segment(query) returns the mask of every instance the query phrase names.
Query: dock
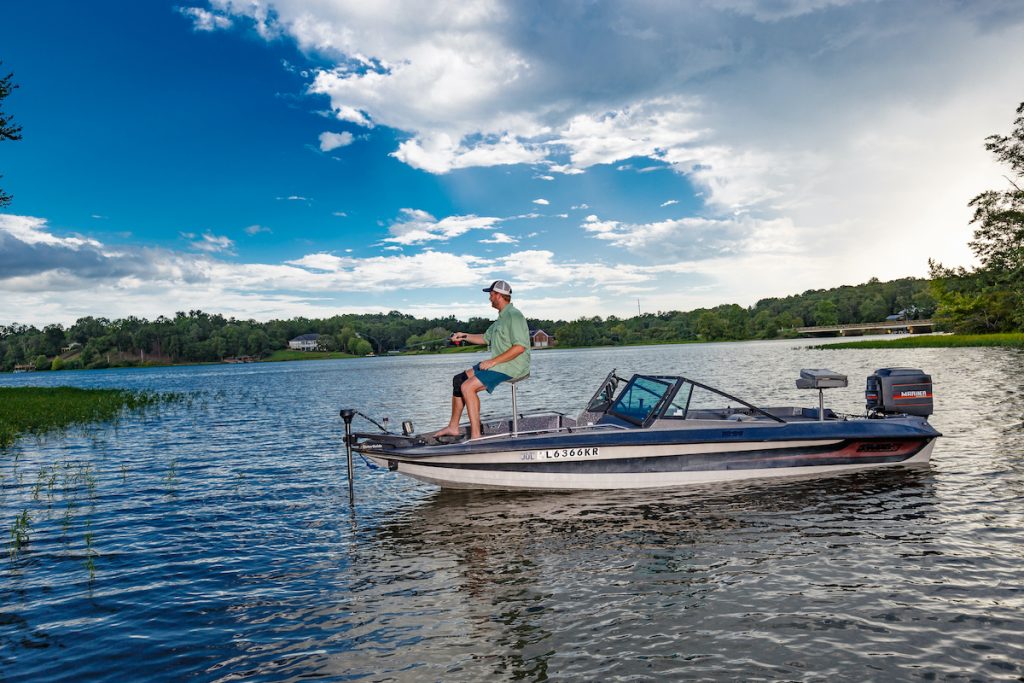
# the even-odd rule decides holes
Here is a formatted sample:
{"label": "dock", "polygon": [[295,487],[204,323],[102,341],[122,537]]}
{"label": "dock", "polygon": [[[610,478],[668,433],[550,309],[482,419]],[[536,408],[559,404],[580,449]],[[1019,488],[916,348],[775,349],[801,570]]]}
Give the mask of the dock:
{"label": "dock", "polygon": [[802,336],[813,337],[844,336],[862,336],[866,334],[920,334],[933,332],[936,324],[930,318],[920,320],[908,320],[888,321],[872,323],[862,323],[803,327],[797,328],[796,332]]}

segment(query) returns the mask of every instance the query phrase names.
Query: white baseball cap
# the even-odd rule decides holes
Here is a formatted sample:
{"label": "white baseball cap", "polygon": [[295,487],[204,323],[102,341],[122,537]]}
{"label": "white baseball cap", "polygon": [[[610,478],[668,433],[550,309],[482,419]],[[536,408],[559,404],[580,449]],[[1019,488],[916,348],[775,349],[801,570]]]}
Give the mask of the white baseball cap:
{"label": "white baseball cap", "polygon": [[495,280],[488,288],[484,288],[482,291],[487,292],[495,291],[497,293],[510,296],[512,292],[510,284],[503,280]]}

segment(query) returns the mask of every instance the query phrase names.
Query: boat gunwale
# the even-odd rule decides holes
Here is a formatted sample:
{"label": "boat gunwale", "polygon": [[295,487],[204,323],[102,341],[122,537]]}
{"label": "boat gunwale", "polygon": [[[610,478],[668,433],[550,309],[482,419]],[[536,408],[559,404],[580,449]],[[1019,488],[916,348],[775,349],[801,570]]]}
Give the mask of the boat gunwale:
{"label": "boat gunwale", "polygon": [[[531,436],[504,434],[452,443],[431,444],[387,445],[355,442],[353,449],[366,455],[388,455],[398,458],[418,459],[456,455],[484,455],[503,452],[568,448],[583,448],[648,447],[705,443],[733,444],[832,440],[886,441],[936,438],[942,435],[923,418],[912,416],[901,416],[879,420],[866,420],[788,422],[780,425],[764,423],[758,424],[729,422],[720,426],[705,426],[680,429],[650,429],[628,428],[592,430],[587,433],[561,431],[555,433],[542,431]],[[354,434],[361,437],[372,442],[374,435]],[[569,437],[573,438],[573,445],[565,444]],[[866,433],[866,427],[871,427],[871,433]]]}

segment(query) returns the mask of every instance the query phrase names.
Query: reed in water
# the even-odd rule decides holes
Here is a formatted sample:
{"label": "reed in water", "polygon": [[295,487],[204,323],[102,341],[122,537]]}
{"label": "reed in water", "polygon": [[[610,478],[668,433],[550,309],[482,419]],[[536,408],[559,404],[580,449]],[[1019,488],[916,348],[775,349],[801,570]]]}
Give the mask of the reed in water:
{"label": "reed in water", "polygon": [[0,387],[0,448],[9,446],[20,437],[27,434],[39,435],[98,422],[116,421],[125,411],[139,411],[166,402],[177,402],[185,399],[182,394],[120,389],[86,389],[70,387]]}

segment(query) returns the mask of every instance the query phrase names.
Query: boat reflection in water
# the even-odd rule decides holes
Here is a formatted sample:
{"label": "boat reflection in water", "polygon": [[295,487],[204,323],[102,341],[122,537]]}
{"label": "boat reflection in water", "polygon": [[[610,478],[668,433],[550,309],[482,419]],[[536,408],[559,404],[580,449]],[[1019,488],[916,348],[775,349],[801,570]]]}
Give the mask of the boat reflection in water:
{"label": "boat reflection in water", "polygon": [[[768,477],[818,475],[856,469],[927,463],[938,433],[926,420],[932,411],[932,378],[915,368],[884,368],[867,378],[867,412],[862,416],[840,415],[824,408],[823,390],[846,385],[846,377],[827,370],[803,370],[797,387],[818,390],[818,408],[761,407],[684,376],[634,375],[626,382],[612,371],[576,419],[557,412],[520,415],[484,423],[481,438],[447,437],[408,433],[396,434],[386,431],[353,433],[345,438],[349,445],[378,464],[420,480],[451,488],[551,490],[660,488]],[[341,411],[349,429],[354,410]]]}
{"label": "boat reflection in water", "polygon": [[[927,560],[941,531],[931,469],[852,472],[823,480],[767,481],[693,487],[683,491],[521,492],[440,490],[373,515],[362,524],[362,534],[373,541],[355,549],[345,566],[346,601],[358,609],[345,623],[366,619],[375,642],[401,640],[420,645],[390,651],[385,670],[368,641],[345,655],[347,671],[372,671],[382,675],[414,668],[422,680],[485,677],[540,680],[546,670],[590,680],[621,676],[713,677],[728,672],[794,672],[794,659],[815,671],[829,671],[835,652],[817,645],[799,655],[811,635],[837,628],[837,617],[828,606],[841,595],[845,609],[891,626],[908,618],[895,606],[891,615],[879,607],[869,587],[884,582],[896,593],[907,590],[907,569]],[[874,628],[842,631],[850,647],[878,647]],[[756,661],[738,660],[727,633],[742,637],[744,650]],[[898,672],[897,660],[877,662],[878,672]],[[894,548],[920,548],[921,556],[893,555]],[[797,610],[817,597],[822,609]]]}

